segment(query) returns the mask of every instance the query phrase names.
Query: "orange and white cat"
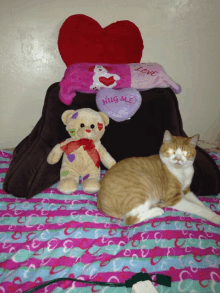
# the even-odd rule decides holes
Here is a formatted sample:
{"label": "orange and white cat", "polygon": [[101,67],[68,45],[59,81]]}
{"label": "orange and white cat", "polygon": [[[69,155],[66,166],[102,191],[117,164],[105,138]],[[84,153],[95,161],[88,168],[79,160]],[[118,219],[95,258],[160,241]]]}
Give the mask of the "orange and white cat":
{"label": "orange and white cat", "polygon": [[173,136],[167,129],[164,134],[163,142],[158,155],[154,155],[149,157],[127,158],[117,163],[107,171],[104,177],[101,181],[101,187],[98,193],[98,199],[97,204],[98,208],[106,214],[113,217],[123,219],[127,225],[132,225],[163,214],[165,212],[160,207],[171,207],[181,211],[195,214],[208,220],[216,224],[220,224],[220,216],[207,207],[198,199],[194,193],[190,191],[190,186],[194,173],[193,163],[196,156],[196,145],[199,139],[199,135],[188,138],[177,136]]}

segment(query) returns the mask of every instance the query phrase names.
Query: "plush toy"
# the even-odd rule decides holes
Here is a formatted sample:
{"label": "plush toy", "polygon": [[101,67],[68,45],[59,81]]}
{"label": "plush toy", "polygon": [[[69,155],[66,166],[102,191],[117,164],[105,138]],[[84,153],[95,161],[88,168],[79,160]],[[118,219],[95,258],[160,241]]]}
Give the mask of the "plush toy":
{"label": "plush toy", "polygon": [[98,191],[100,187],[100,160],[107,169],[111,168],[116,162],[101,144],[100,140],[105,131],[105,126],[109,125],[109,118],[104,112],[98,112],[88,108],[84,108],[76,111],[74,110],[68,110],[63,113],[61,118],[66,127],[67,130],[71,137],[56,145],[49,154],[46,161],[50,164],[54,164],[59,161],[63,153],[64,153],[60,174],[60,180],[57,187],[62,193],[68,194],[77,190],[80,176],[82,177],[82,187],[85,192],[94,193]]}

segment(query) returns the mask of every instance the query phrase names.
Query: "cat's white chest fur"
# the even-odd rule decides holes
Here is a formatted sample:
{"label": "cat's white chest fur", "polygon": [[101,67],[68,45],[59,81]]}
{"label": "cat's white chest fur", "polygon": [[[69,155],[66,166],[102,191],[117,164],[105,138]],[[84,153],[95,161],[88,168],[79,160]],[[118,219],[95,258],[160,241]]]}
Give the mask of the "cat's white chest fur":
{"label": "cat's white chest fur", "polygon": [[194,170],[192,165],[186,166],[185,166],[182,168],[175,168],[171,166],[167,165],[167,167],[172,174],[175,175],[180,182],[182,186],[182,190],[185,190],[185,188],[189,187],[192,181],[193,173],[194,175]]}

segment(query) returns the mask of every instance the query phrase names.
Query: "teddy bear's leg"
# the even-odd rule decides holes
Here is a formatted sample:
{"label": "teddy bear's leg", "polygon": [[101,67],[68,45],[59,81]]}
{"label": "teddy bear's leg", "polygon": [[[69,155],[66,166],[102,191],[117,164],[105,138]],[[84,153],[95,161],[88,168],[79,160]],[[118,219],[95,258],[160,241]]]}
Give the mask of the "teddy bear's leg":
{"label": "teddy bear's leg", "polygon": [[78,187],[79,179],[79,175],[78,173],[73,171],[74,170],[68,170],[67,168],[63,169],[62,167],[60,174],[61,175],[60,180],[58,184],[57,189],[61,192],[65,194],[68,194],[76,191]]}
{"label": "teddy bear's leg", "polygon": [[99,169],[94,166],[95,167],[89,168],[87,168],[84,173],[83,171],[82,178],[82,187],[85,192],[90,193],[94,193],[98,191],[99,191],[100,187],[100,167]]}
{"label": "teddy bear's leg", "polygon": [[76,181],[80,181],[72,178],[70,179],[65,178],[67,179],[64,179],[60,181],[59,182],[57,188],[59,191],[65,194],[69,194],[76,191],[78,187],[78,182]]}

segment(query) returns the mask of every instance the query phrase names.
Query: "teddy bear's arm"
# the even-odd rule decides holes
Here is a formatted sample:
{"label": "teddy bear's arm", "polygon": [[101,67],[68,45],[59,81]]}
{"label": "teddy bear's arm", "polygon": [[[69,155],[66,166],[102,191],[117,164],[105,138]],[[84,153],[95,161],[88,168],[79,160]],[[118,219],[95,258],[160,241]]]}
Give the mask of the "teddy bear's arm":
{"label": "teddy bear's arm", "polygon": [[103,146],[100,143],[99,148],[99,152],[101,161],[105,167],[109,169],[115,164],[116,164],[116,162]]}
{"label": "teddy bear's arm", "polygon": [[63,152],[60,147],[60,144],[57,144],[51,151],[48,156],[47,159],[47,161],[49,164],[53,164],[57,163],[60,159],[63,153]]}

